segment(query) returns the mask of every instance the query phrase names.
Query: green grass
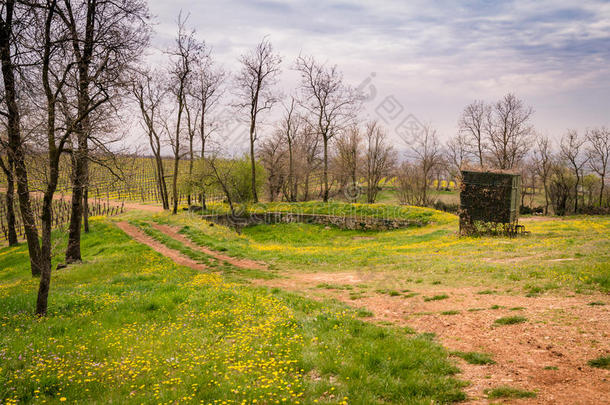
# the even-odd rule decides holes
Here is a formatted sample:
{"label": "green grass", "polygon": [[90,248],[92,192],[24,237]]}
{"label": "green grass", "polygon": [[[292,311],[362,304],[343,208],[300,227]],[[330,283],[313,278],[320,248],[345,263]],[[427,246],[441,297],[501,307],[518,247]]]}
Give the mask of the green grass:
{"label": "green grass", "polygon": [[456,315],[461,313],[461,311],[457,310],[447,310],[449,311],[445,311],[441,312],[441,315]]}
{"label": "green grass", "polygon": [[489,354],[477,352],[469,352],[455,351],[450,354],[461,358],[470,364],[481,365],[485,365],[496,364]]}
{"label": "green grass", "polygon": [[483,290],[478,292],[477,293],[477,294],[482,295],[488,295],[493,294],[496,292],[492,290]]}
{"label": "green grass", "polygon": [[[256,288],[235,280],[218,267],[204,274],[178,265],[134,241],[105,220],[91,220],[91,233],[83,234],[82,244],[84,263],[71,266],[53,273],[49,303],[49,316],[41,320],[32,316],[38,282],[29,275],[26,245],[0,250],[0,403],[43,401],[60,404],[62,397],[68,402],[126,403],[229,402],[287,403],[340,402],[345,398],[350,403],[445,403],[464,399],[462,384],[453,377],[457,370],[442,347],[427,337],[408,333],[403,328],[381,327],[361,321],[357,317],[368,315],[334,302],[316,302],[276,289]],[[55,234],[57,241],[55,263],[63,259],[64,235]]]}
{"label": "green grass", "polygon": [[486,390],[487,397],[490,399],[494,399],[509,398],[513,399],[528,398],[534,398],[538,395],[534,392],[520,389],[507,386],[501,386],[490,390]]}
{"label": "green grass", "polygon": [[[404,206],[376,203],[378,204],[348,203],[334,201],[325,203],[318,201],[310,201],[308,202],[301,202],[289,203],[285,202],[263,203],[252,204],[242,207],[245,212],[255,213],[278,212],[287,212],[303,214],[316,214],[338,216],[368,217],[384,219],[397,219],[413,221],[414,224],[420,224],[424,225],[432,222],[445,223],[451,220],[451,216],[443,212],[432,209],[412,206]],[[203,213],[207,214],[229,214],[229,208],[227,204],[216,203],[208,204],[208,210]]]}
{"label": "green grass", "polygon": [[[530,222],[525,225],[532,234],[519,238],[497,237],[461,237],[457,235],[457,217],[443,213],[445,221],[434,221],[426,226],[382,232],[366,231],[351,231],[311,224],[299,223],[249,226],[243,229],[240,235],[222,226],[210,226],[195,215],[183,213],[177,216],[157,215],[154,220],[182,226],[182,232],[196,243],[239,257],[245,257],[264,261],[283,271],[366,271],[386,273],[398,283],[408,287],[415,283],[432,284],[440,281],[447,286],[481,286],[479,291],[487,293],[511,289],[534,297],[549,290],[590,292],[595,291],[610,292],[610,239],[606,236],[610,231],[610,217],[574,217]],[[396,287],[372,284],[373,289]],[[312,208],[317,203],[309,203]]]}
{"label": "green grass", "polygon": [[597,368],[610,369],[610,356],[600,356],[600,357],[588,361],[589,366]]}
{"label": "green grass", "polygon": [[425,302],[442,300],[447,299],[450,297],[446,294],[440,294],[438,295],[431,296],[427,297],[423,297]]}
{"label": "green grass", "polygon": [[494,321],[494,324],[499,325],[511,325],[516,324],[523,323],[527,321],[527,318],[526,318],[522,316],[506,316],[508,317],[503,317],[499,318]]}

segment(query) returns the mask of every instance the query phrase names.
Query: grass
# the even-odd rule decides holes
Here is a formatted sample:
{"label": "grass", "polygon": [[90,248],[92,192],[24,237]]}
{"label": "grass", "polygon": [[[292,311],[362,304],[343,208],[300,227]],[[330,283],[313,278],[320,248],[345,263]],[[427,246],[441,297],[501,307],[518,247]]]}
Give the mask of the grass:
{"label": "grass", "polygon": [[488,295],[493,294],[496,292],[492,290],[483,290],[478,292],[477,293],[477,294],[482,295]]}
{"label": "grass", "polygon": [[486,391],[487,397],[490,399],[495,399],[508,398],[512,399],[529,398],[534,398],[538,395],[534,392],[520,389],[508,386],[500,386]]}
{"label": "grass", "polygon": [[[48,317],[41,320],[32,315],[38,282],[29,275],[26,245],[0,250],[0,402],[82,402],[115,403],[240,402],[277,403],[349,402],[357,404],[380,403],[445,403],[464,399],[462,384],[453,377],[457,370],[442,347],[425,336],[406,333],[404,328],[382,327],[363,322],[357,317],[369,315],[333,302],[316,302],[276,289],[254,288],[226,275],[221,265],[203,274],[177,265],[146,247],[133,241],[106,220],[91,219],[91,233],[83,234],[82,246],[85,262],[54,272],[51,288]],[[58,233],[54,264],[61,260],[66,237]]]}
{"label": "grass", "polygon": [[450,354],[461,358],[470,364],[481,365],[488,365],[496,363],[489,354],[477,352],[469,352],[455,351]]}
{"label": "grass", "polygon": [[436,295],[428,297],[424,297],[424,301],[426,302],[433,301],[437,301],[447,299],[450,297],[446,294],[438,294],[440,295]]}
{"label": "grass", "polygon": [[[447,287],[481,285],[480,292],[496,292],[503,289],[536,296],[548,290],[590,292],[595,291],[610,292],[610,239],[606,236],[610,231],[610,217],[574,217],[530,222],[525,225],[531,234],[526,237],[513,238],[503,237],[460,237],[456,234],[458,217],[442,213],[444,220],[432,221],[426,226],[382,232],[342,230],[332,227],[300,223],[249,226],[243,229],[241,236],[222,226],[209,226],[193,214],[183,213],[173,217],[165,214],[157,215],[154,220],[182,226],[181,232],[197,243],[219,251],[225,251],[236,257],[245,257],[270,263],[279,270],[294,271],[358,271],[363,270],[391,275],[397,285],[371,285],[372,289],[410,287],[415,283],[433,284],[440,280]],[[309,209],[314,210],[315,203],[311,203]]]}
{"label": "grass", "polygon": [[610,356],[600,356],[600,357],[588,361],[588,365],[592,367],[598,368],[609,369],[610,371]]}
{"label": "grass", "polygon": [[461,311],[457,310],[447,310],[449,311],[445,311],[441,312],[441,315],[456,315],[461,313]]}
{"label": "grass", "polygon": [[527,321],[527,318],[526,318],[522,316],[506,316],[508,317],[503,317],[499,318],[494,321],[494,324],[499,325],[511,325],[516,324],[523,323]]}
{"label": "grass", "polygon": [[[302,214],[316,214],[338,216],[368,217],[384,219],[388,218],[393,219],[410,220],[415,224],[424,225],[432,222],[445,223],[451,220],[451,216],[443,212],[432,209],[419,207],[384,204],[379,203],[375,204],[349,203],[333,201],[325,203],[318,201],[310,201],[308,202],[301,202],[289,203],[285,202],[263,203],[252,204],[243,207],[244,212],[255,213],[278,212],[288,212]],[[229,214],[229,209],[227,204],[219,203],[211,203],[203,214]]]}

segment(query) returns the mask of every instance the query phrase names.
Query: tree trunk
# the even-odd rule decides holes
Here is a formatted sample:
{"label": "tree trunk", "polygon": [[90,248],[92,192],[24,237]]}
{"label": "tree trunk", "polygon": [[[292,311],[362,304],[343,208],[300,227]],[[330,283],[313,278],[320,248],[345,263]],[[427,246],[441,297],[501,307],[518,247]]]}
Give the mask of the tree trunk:
{"label": "tree trunk", "polygon": [[548,197],[548,188],[546,180],[545,180],[543,184],[544,185],[545,199],[545,207],[544,214],[545,216],[548,215],[549,200]]}
{"label": "tree trunk", "polygon": [[87,2],[87,8],[84,38],[82,44],[76,36],[76,27],[72,27],[75,36],[71,39],[76,54],[80,55],[78,62],[78,115],[81,119],[77,126],[75,131],[77,138],[77,148],[74,159],[74,170],[72,204],[68,243],[66,253],[66,263],[81,262],[81,251],[80,247],[81,229],[84,207],[83,201],[84,189],[88,184],[88,139],[90,135],[90,128],[88,116],[90,103],[89,86],[90,82],[89,69],[92,60],[95,30],[96,1]]}
{"label": "tree trunk", "polygon": [[49,186],[43,200],[42,217],[42,237],[41,260],[41,265],[42,269],[36,305],[36,314],[40,316],[45,316],[47,312],[48,302],[48,295],[50,287],[51,275],[51,239],[52,217],[52,200],[54,190]]}
{"label": "tree trunk", "polygon": [[576,215],[578,212],[578,201],[579,195],[578,188],[580,181],[580,177],[578,174],[578,169],[576,169],[576,176],[575,193],[574,212]]}
{"label": "tree trunk", "polygon": [[[89,233],[89,216],[88,195],[88,185],[86,185],[84,189],[83,196],[83,219],[84,229],[85,233]],[[85,184],[88,184],[88,180],[87,183]]]}
{"label": "tree trunk", "polygon": [[173,204],[172,214],[177,214],[178,202],[177,179],[178,177],[179,162],[179,158],[180,158],[178,151],[175,155],[174,160],[174,171],[172,179],[172,184]]}
{"label": "tree trunk", "polygon": [[31,208],[28,179],[23,147],[20,130],[20,115],[17,102],[17,96],[15,88],[14,67],[12,63],[11,47],[12,35],[12,22],[14,6],[14,1],[8,0],[5,6],[6,19],[0,27],[0,55],[4,85],[4,97],[7,109],[7,121],[6,125],[9,144],[8,149],[14,163],[15,175],[17,183],[17,190],[20,210],[26,236],[30,258],[32,276],[40,275],[41,271],[40,262],[40,247],[38,239],[38,233],[35,222],[35,217]]}
{"label": "tree trunk", "polygon": [[599,177],[601,177],[601,181],[599,199],[599,206],[602,207],[603,203],[604,185],[605,187],[604,181],[605,183],[605,172]]}
{"label": "tree trunk", "polygon": [[324,162],[323,163],[323,201],[327,203],[329,195],[328,174],[328,137],[324,135],[323,140],[323,145],[324,149],[323,158]]}
{"label": "tree trunk", "polygon": [[165,181],[163,163],[161,157],[155,153],[155,161],[157,166],[157,170],[158,184],[160,195],[162,201],[162,205],[164,210],[169,210],[169,203],[168,198],[167,187]]}
{"label": "tree trunk", "polygon": [[8,242],[9,246],[14,246],[18,244],[18,239],[16,231],[16,223],[14,197],[14,187],[13,166],[13,162],[9,155],[7,167],[0,158],[0,164],[6,176],[7,181],[6,200],[6,204],[7,208],[6,215],[8,231]]}
{"label": "tree trunk", "polygon": [[256,165],[254,151],[254,130],[255,132],[254,125],[254,120],[251,125],[250,132],[250,148],[251,170],[251,177],[252,197],[254,203],[258,203],[258,197],[256,187]]}
{"label": "tree trunk", "polygon": [[87,142],[86,135],[79,133],[79,146],[75,154],[73,161],[74,166],[71,215],[69,227],[69,234],[68,243],[66,251],[66,263],[80,262],[82,259],[80,246],[82,219],[83,221],[83,212],[84,206],[83,202],[84,196],[84,184],[85,174],[87,170]]}
{"label": "tree trunk", "polygon": [[290,142],[288,143],[289,155],[289,188],[290,186],[289,193],[289,198],[290,202],[296,202],[296,183],[294,180],[294,167],[293,156],[292,143]]}

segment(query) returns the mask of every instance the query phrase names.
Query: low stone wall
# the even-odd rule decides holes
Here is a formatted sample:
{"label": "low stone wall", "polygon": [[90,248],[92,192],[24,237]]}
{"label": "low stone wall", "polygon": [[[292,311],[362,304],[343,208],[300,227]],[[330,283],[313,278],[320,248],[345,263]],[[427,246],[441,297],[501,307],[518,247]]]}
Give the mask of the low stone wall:
{"label": "low stone wall", "polygon": [[399,229],[416,226],[418,227],[424,225],[421,221],[400,219],[388,219],[368,217],[344,216],[337,216],[317,214],[308,214],[284,212],[268,212],[266,213],[255,213],[244,216],[218,215],[202,215],[202,219],[211,222],[226,226],[241,228],[248,226],[259,224],[298,223],[305,223],[335,226],[341,229],[352,230],[364,230],[379,231]]}

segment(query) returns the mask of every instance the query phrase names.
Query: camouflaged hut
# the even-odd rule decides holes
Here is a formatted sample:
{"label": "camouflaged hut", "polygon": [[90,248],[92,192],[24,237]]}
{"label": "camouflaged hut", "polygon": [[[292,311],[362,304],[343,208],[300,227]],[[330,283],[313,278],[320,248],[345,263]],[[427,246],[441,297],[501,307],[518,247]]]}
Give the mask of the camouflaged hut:
{"label": "camouflaged hut", "polygon": [[460,196],[460,234],[470,234],[485,231],[502,232],[511,234],[519,231],[518,221],[521,187],[521,178],[520,174],[508,171],[490,170],[461,170],[462,180]]}

